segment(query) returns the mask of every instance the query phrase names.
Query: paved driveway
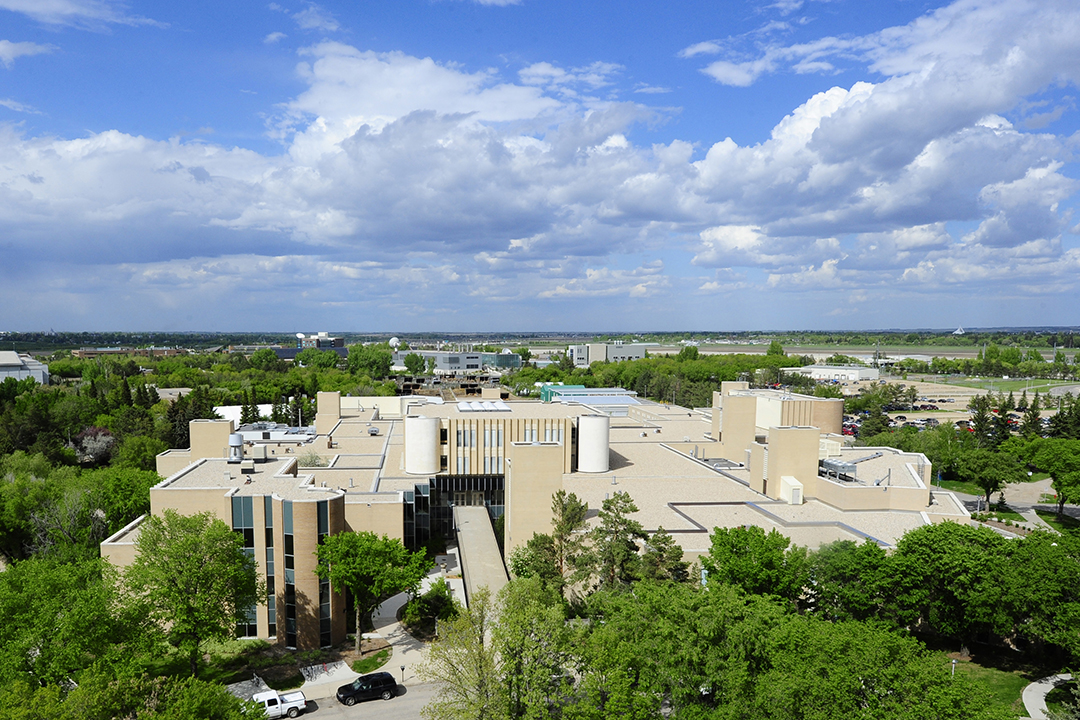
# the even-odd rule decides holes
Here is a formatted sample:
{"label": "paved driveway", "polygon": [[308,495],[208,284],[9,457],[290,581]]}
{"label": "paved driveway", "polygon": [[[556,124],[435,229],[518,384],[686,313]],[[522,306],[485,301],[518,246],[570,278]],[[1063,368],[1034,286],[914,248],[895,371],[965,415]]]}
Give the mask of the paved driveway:
{"label": "paved driveway", "polygon": [[314,720],[359,720],[365,718],[379,718],[379,720],[414,720],[420,717],[420,711],[434,695],[435,685],[430,683],[405,686],[399,685],[397,689],[399,695],[388,701],[378,699],[359,703],[352,707],[343,706],[332,697],[309,701],[309,709],[301,718],[310,717]]}

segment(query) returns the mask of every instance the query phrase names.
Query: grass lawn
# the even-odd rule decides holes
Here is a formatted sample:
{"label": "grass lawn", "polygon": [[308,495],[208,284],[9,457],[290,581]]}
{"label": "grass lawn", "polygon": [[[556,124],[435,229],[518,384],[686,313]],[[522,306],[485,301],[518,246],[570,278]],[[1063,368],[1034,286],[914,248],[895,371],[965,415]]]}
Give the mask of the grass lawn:
{"label": "grass lawn", "polygon": [[996,508],[984,513],[979,513],[980,516],[984,514],[989,516],[991,518],[998,518],[1002,520],[1010,520],[1014,522],[1028,522],[1022,515],[1010,509],[996,509]]}
{"label": "grass lawn", "polygon": [[1048,524],[1060,532],[1070,532],[1075,533],[1080,532],[1080,522],[1071,516],[1065,515],[1059,518],[1055,512],[1041,509],[1036,509],[1037,514]]}
{"label": "grass lawn", "polygon": [[973,661],[959,661],[957,665],[957,674],[966,676],[989,693],[991,697],[991,706],[1005,709],[1016,717],[1026,717],[1021,697],[1023,689],[1033,681],[1017,670],[1006,670],[980,665]]}
{"label": "grass lawn", "polygon": [[938,381],[944,384],[986,390],[992,389],[996,392],[1011,392],[1018,393],[1028,389],[1030,401],[1032,392],[1037,390],[1041,392],[1053,387],[1064,385],[1076,384],[1076,380],[1068,381],[1037,379],[1033,380],[1027,379],[1012,380],[992,379],[981,379],[954,380]]}
{"label": "grass lawn", "polygon": [[353,671],[362,674],[373,672],[387,663],[391,656],[392,648],[386,648],[369,657],[356,661],[351,664]]}
{"label": "grass lawn", "polygon": [[985,497],[984,491],[978,486],[973,483],[953,480],[941,480],[940,487],[949,491],[959,492],[981,497]]}

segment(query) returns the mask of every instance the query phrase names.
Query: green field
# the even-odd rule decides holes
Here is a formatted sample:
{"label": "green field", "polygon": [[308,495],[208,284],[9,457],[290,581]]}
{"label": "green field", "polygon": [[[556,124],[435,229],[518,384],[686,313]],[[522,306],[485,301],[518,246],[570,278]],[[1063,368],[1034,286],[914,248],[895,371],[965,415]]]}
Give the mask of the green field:
{"label": "green field", "polygon": [[1017,717],[1027,717],[1022,701],[1022,690],[1032,681],[1019,670],[1005,670],[981,665],[973,662],[958,662],[956,674],[966,676],[987,691],[991,697],[990,706],[1003,709]]}
{"label": "green field", "polygon": [[1018,393],[1025,390],[1029,393],[1039,392],[1044,393],[1051,388],[1066,385],[1077,385],[1075,380],[1068,381],[1039,379],[1027,379],[1007,380],[987,378],[972,378],[960,380],[937,380],[935,376],[926,376],[926,382],[938,382],[942,384],[985,390],[993,390],[997,392],[1010,392]]}

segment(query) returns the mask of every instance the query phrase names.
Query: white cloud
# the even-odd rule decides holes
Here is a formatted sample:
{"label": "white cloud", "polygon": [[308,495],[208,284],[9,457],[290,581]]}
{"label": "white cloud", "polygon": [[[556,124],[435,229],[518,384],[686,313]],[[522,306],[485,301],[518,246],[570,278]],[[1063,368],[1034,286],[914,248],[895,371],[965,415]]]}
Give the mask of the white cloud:
{"label": "white cloud", "polygon": [[293,18],[301,29],[310,30],[318,30],[326,32],[334,32],[340,29],[340,25],[331,13],[315,3],[308,3],[308,6],[303,10],[292,15]]}
{"label": "white cloud", "polygon": [[[278,109],[269,126],[285,151],[272,156],[208,143],[158,140],[111,131],[76,139],[26,136],[11,126],[0,127],[0,222],[8,261],[0,270],[0,303],[20,292],[50,293],[43,308],[76,301],[84,293],[125,292],[135,314],[165,307],[176,318],[249,289],[253,308],[287,294],[313,313],[336,302],[377,305],[380,317],[426,317],[424,307],[441,307],[467,324],[508,313],[524,320],[546,317],[544,307],[561,299],[589,298],[589,306],[616,309],[630,297],[663,313],[687,294],[826,292],[838,297],[821,308],[850,308],[852,296],[878,301],[892,293],[992,297],[1002,285],[1073,297],[1080,289],[1080,253],[1068,233],[1076,190],[1072,169],[1075,140],[1026,130],[1013,112],[1032,108],[1049,81],[1071,82],[1080,41],[1061,6],[962,2],[901,29],[774,51],[775,72],[858,52],[880,75],[816,93],[786,115],[763,142],[743,146],[728,138],[699,149],[684,140],[647,147],[635,144],[634,125],[657,117],[648,107],[594,96],[619,87],[621,67],[606,63],[570,68],[535,62],[513,75],[397,53],[376,53],[329,41],[302,50],[297,71],[307,88]],[[42,248],[66,263],[59,269],[41,266]],[[771,71],[726,58],[749,77]],[[910,302],[891,302],[900,314]]]}
{"label": "white cloud", "polygon": [[488,6],[503,6],[516,5],[521,3],[521,0],[472,0],[478,4]]}
{"label": "white cloud", "polygon": [[163,25],[148,18],[128,14],[124,3],[101,0],[0,0],[0,9],[20,13],[40,22],[55,25],[70,25],[86,27],[96,27],[106,24],[143,25]]}
{"label": "white cloud", "polygon": [[33,114],[40,114],[40,112],[29,106],[11,99],[9,98],[0,98],[0,106],[4,107],[10,110],[17,112]]}
{"label": "white cloud", "polygon": [[267,35],[262,41],[266,44],[274,44],[289,36],[282,32],[272,32]]}
{"label": "white cloud", "polygon": [[710,55],[719,54],[722,50],[722,46],[716,42],[712,41],[704,41],[689,46],[680,51],[677,55],[683,58],[689,58],[705,54]]}
{"label": "white cloud", "polygon": [[0,40],[0,61],[5,67],[10,68],[13,64],[15,59],[19,57],[50,53],[55,49],[52,45],[42,45],[31,42],[11,42],[7,40]]}

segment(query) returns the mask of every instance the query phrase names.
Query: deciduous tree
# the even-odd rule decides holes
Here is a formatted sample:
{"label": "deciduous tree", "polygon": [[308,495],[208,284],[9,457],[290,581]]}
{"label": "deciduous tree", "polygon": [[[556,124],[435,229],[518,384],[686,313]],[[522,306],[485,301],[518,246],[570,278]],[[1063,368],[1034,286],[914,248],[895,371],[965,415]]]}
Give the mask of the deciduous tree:
{"label": "deciduous tree", "polygon": [[145,603],[150,617],[158,624],[169,641],[189,658],[191,675],[196,677],[202,645],[209,640],[225,640],[235,635],[235,626],[266,595],[257,578],[255,558],[244,550],[242,538],[231,530],[225,523],[208,513],[186,516],[167,508],[162,516],[150,516],[142,523],[136,542],[137,557],[124,574],[124,582],[134,597]]}
{"label": "deciduous tree", "polygon": [[416,590],[432,564],[422,552],[410,552],[398,539],[365,531],[360,533],[346,532],[326,537],[317,549],[318,563],[316,571],[320,578],[327,579],[335,589],[346,589],[352,594],[356,620],[355,649],[359,653],[363,628],[363,620],[385,599],[402,592]]}

